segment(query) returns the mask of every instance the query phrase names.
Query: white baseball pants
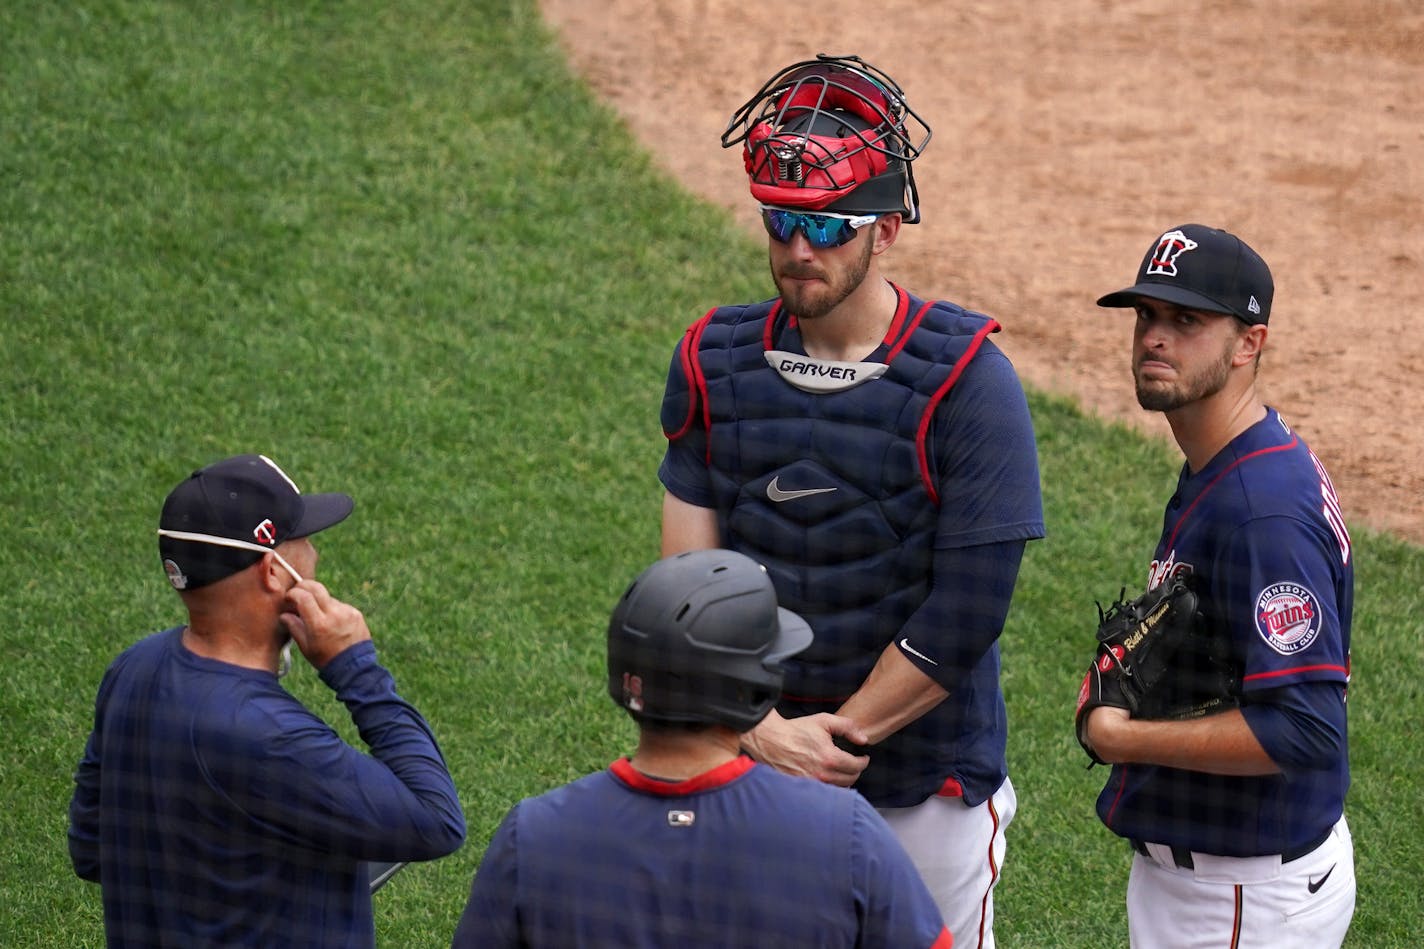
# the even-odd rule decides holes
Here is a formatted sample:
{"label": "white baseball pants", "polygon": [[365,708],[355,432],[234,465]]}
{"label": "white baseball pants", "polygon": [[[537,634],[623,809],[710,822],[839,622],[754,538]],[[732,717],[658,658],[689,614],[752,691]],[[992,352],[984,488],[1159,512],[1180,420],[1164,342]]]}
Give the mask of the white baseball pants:
{"label": "white baseball pants", "polygon": [[1018,808],[1012,784],[1007,778],[991,798],[975,807],[966,807],[961,798],[935,796],[912,808],[878,808],[909,855],[934,898],[953,937],[954,949],[994,949],[993,922],[993,891],[999,878],[1006,850],[1005,830]]}
{"label": "white baseball pants", "polygon": [[1148,843],[1149,855],[1136,854],[1126,890],[1131,949],[1332,949],[1341,945],[1353,915],[1356,891],[1352,839],[1343,815],[1323,844],[1310,853],[1284,864],[1279,856],[1232,858],[1192,853],[1192,868],[1179,867],[1167,848]]}

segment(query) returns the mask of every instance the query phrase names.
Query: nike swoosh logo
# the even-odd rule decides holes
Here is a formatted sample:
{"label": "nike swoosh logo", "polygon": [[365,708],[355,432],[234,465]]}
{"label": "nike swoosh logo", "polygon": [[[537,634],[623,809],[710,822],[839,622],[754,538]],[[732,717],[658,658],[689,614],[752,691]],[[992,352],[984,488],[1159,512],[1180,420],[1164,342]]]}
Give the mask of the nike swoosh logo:
{"label": "nike swoosh logo", "polygon": [[1334,865],[1317,881],[1308,881],[1308,891],[1312,894],[1316,893],[1324,884],[1331,874],[1336,865]]}
{"label": "nike swoosh logo", "polygon": [[937,667],[939,663],[910,646],[907,636],[900,641],[901,648],[915,656]]}
{"label": "nike swoosh logo", "polygon": [[779,488],[779,475],[767,485],[766,493],[769,499],[778,503],[790,500],[836,491],[836,487],[795,490],[784,490]]}

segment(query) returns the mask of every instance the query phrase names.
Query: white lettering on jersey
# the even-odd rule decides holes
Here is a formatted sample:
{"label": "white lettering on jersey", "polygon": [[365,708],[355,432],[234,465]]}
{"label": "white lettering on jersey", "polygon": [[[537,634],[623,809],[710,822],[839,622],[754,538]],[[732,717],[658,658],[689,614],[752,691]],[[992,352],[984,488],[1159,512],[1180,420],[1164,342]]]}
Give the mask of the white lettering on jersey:
{"label": "white lettering on jersey", "polygon": [[1351,542],[1340,503],[1332,482],[1323,465],[1314,452],[1310,450],[1309,455],[1320,478],[1320,487],[1322,499],[1322,514],[1335,535],[1340,548],[1342,565],[1349,564],[1351,549]]}
{"label": "white lettering on jersey", "polygon": [[1173,548],[1164,560],[1154,560],[1150,563],[1147,590],[1153,590],[1171,578],[1189,576],[1195,571],[1191,564],[1176,562],[1175,552]]}

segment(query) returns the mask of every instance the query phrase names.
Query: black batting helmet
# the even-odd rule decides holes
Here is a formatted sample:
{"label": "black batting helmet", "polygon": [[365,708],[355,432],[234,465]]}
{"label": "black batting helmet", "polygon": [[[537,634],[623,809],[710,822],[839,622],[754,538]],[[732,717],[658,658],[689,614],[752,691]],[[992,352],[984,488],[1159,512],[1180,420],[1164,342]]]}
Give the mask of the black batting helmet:
{"label": "black batting helmet", "polygon": [[826,210],[856,214],[903,213],[907,224],[920,220],[918,196],[911,165],[931,138],[931,128],[906,104],[902,90],[888,75],[855,56],[834,57],[819,53],[815,60],[798,62],[782,69],[733,114],[721,139],[724,148],[741,143],[752,194],[760,203],[802,210]]}
{"label": "black batting helmet", "polygon": [[608,688],[614,702],[640,719],[658,722],[721,724],[742,733],[760,722],[779,699],[783,678],[781,661],[805,649],[813,641],[810,627],[799,615],[778,606],[771,579],[759,564],[738,552],[717,549],[688,552],[659,560],[640,574],[626,590],[613,612],[608,629]]}

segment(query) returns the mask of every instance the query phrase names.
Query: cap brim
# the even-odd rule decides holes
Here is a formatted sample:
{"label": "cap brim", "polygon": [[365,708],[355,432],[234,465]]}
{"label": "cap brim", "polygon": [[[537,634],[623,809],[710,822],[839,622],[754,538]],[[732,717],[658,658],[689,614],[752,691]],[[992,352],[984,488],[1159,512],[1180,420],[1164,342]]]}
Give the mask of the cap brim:
{"label": "cap brim", "polygon": [[814,639],[814,635],[810,625],[798,614],[785,608],[777,607],[779,634],[764,662],[773,663],[798,654],[810,646]]}
{"label": "cap brim", "polygon": [[354,500],[348,495],[341,493],[326,493],[322,494],[301,495],[303,506],[303,514],[288,536],[292,539],[306,537],[337,524],[349,516],[354,507]]}
{"label": "cap brim", "polygon": [[1160,300],[1192,309],[1235,315],[1234,311],[1220,303],[1199,293],[1173,285],[1152,283],[1140,283],[1131,287],[1102,296],[1096,302],[1099,307],[1134,307],[1138,299],[1143,297]]}

